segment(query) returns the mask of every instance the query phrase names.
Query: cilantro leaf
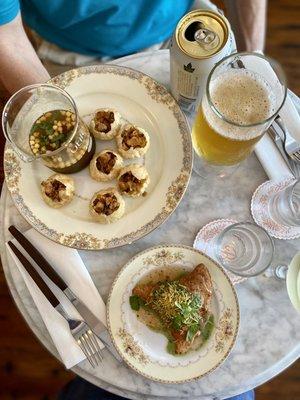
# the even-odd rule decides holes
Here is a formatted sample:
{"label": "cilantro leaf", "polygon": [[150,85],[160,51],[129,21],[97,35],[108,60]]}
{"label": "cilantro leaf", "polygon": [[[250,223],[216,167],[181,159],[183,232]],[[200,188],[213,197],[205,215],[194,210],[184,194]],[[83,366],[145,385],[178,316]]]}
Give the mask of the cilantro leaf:
{"label": "cilantro leaf", "polygon": [[187,332],[186,339],[186,340],[191,342],[193,339],[195,335],[199,330],[200,328],[199,324],[194,324],[190,326]]}
{"label": "cilantro leaf", "polygon": [[206,340],[209,338],[211,334],[214,327],[214,318],[213,314],[211,314],[208,319],[203,329],[202,330],[201,334],[203,339]]}
{"label": "cilantro leaf", "polygon": [[180,315],[176,315],[173,319],[172,323],[172,327],[176,330],[179,331],[182,325],[182,317]]}
{"label": "cilantro leaf", "polygon": [[167,345],[167,349],[168,353],[172,354],[173,356],[175,353],[175,343],[173,341],[169,340]]}
{"label": "cilantro leaf", "polygon": [[138,311],[143,304],[143,303],[142,299],[139,296],[135,295],[131,295],[129,299],[130,307],[131,305],[132,310],[137,311]]}

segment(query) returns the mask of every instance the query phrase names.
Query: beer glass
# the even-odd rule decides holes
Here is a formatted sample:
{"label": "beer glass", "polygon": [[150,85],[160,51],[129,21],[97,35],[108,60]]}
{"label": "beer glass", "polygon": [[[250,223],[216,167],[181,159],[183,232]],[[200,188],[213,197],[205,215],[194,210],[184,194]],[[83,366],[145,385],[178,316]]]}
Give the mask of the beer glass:
{"label": "beer glass", "polygon": [[287,94],[285,75],[280,65],[275,61],[258,53],[235,53],[224,58],[216,64],[208,76],[206,90],[193,125],[192,135],[194,150],[201,160],[199,168],[196,161],[196,172],[203,176],[203,166],[233,166],[244,160],[252,151],[254,147],[269,127],[283,105]]}

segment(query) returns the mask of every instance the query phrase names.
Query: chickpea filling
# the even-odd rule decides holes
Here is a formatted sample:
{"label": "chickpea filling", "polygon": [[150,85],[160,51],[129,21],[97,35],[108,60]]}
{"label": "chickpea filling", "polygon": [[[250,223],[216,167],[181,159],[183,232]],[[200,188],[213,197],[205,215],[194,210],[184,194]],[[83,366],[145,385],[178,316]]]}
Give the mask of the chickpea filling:
{"label": "chickpea filling", "polygon": [[142,148],[146,146],[147,142],[145,135],[137,129],[131,126],[123,131],[122,134],[122,146],[124,150],[128,150],[131,148]]}
{"label": "chickpea filling", "polygon": [[46,195],[47,196],[54,201],[59,202],[61,201],[60,192],[61,191],[66,189],[66,185],[59,181],[55,179],[51,181],[44,181],[40,184],[44,187],[44,191]]}
{"label": "chickpea filling", "polygon": [[130,194],[133,194],[138,193],[142,186],[145,181],[145,179],[140,180],[133,175],[132,172],[125,172],[119,179],[119,189],[123,192]]}
{"label": "chickpea filling", "polygon": [[70,111],[64,110],[52,110],[54,111],[47,112],[41,115],[33,124],[29,135],[29,144],[32,152],[36,155],[45,154],[56,150],[60,148],[64,142],[68,139],[69,135],[73,130],[76,122],[76,115]]}
{"label": "chickpea filling", "polygon": [[111,171],[115,165],[117,157],[116,155],[111,152],[105,152],[98,157],[96,161],[96,166],[99,171],[103,173],[108,175]]}
{"label": "chickpea filling", "polygon": [[111,130],[111,126],[112,124],[115,120],[114,116],[114,112],[110,111],[104,111],[102,110],[97,112],[94,119],[95,125],[95,129],[100,132],[107,133]]}
{"label": "chickpea filling", "polygon": [[113,193],[105,193],[107,194],[98,195],[96,199],[93,202],[93,208],[97,214],[103,214],[108,216],[110,215],[118,209],[120,205],[116,197]]}

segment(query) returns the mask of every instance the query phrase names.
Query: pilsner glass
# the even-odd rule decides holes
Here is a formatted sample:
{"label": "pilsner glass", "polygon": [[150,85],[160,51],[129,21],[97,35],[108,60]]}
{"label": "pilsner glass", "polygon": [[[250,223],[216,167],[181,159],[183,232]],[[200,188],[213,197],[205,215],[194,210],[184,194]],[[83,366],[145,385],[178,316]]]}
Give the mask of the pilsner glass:
{"label": "pilsner glass", "polygon": [[203,177],[203,169],[210,170],[208,165],[221,166],[231,166],[237,164],[246,158],[252,151],[254,147],[269,127],[284,103],[287,93],[285,76],[280,65],[273,60],[258,53],[234,53],[217,63],[208,76],[206,90],[193,125],[192,136],[194,149],[200,159],[196,160],[195,170]]}

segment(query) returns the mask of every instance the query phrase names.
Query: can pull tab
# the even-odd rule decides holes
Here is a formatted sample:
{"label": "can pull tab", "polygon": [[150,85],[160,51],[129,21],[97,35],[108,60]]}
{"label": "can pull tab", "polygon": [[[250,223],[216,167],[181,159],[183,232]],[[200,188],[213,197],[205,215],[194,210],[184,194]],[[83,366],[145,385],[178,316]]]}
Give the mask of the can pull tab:
{"label": "can pull tab", "polygon": [[195,32],[194,37],[195,40],[200,46],[205,47],[213,48],[217,46],[219,43],[219,36],[214,32],[208,29],[204,28],[200,28]]}

